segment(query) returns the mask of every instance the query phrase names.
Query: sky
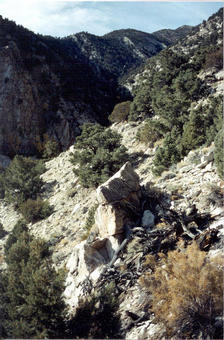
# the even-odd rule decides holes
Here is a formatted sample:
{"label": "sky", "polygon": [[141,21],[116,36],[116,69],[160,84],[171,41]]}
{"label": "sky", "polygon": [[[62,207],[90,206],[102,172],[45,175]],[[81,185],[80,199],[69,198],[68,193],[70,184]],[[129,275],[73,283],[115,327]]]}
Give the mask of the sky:
{"label": "sky", "polygon": [[161,29],[168,28],[174,29],[183,25],[197,25],[221,8],[223,4],[222,2],[210,1],[193,2],[185,1],[172,2],[164,1],[98,1],[46,0],[0,0],[0,14],[4,18],[12,20],[36,33],[58,37],[62,37],[84,31],[97,35],[103,35],[117,29],[131,28],[150,33]]}

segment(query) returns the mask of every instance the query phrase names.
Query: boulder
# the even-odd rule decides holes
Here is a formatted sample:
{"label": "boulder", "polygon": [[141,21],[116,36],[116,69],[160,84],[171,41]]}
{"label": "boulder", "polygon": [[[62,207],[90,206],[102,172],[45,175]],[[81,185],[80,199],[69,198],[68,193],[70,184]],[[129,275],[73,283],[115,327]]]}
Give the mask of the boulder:
{"label": "boulder", "polygon": [[127,215],[125,211],[111,205],[100,205],[96,211],[95,220],[96,225],[98,226],[99,232],[100,237],[106,237],[114,235],[123,233],[124,231],[124,224],[126,215]]}
{"label": "boulder", "polygon": [[99,278],[103,270],[105,264],[109,262],[110,258],[110,255],[107,250],[107,239],[96,239],[91,245],[86,240],[82,242],[76,246],[66,265],[68,272],[65,284],[66,287],[64,292],[64,296],[68,304],[72,308],[76,308],[78,304],[80,298],[84,296],[85,292],[83,286],[86,279],[91,283],[96,282]]}
{"label": "boulder", "polygon": [[66,266],[70,273],[73,274],[76,272],[78,273],[80,278],[83,277],[83,278],[87,276],[98,266],[107,263],[107,260],[100,251],[101,248],[104,248],[106,240],[102,240],[100,241],[97,246],[97,242],[95,242],[94,246],[88,244],[85,240],[75,247],[73,252],[69,260],[68,261]]}
{"label": "boulder", "polygon": [[112,204],[124,200],[128,200],[134,204],[139,204],[139,195],[140,191],[139,176],[136,174],[131,165],[130,162],[126,162],[122,168],[105,183],[98,187],[97,192],[97,199],[100,204]]}
{"label": "boulder", "polygon": [[97,197],[99,204],[95,216],[95,222],[98,228],[100,237],[103,238],[124,233],[124,228],[125,224],[129,224],[131,222],[130,211],[138,215],[140,212],[141,206],[140,202],[141,192],[138,175],[134,171],[130,163],[128,161],[120,170],[105,183],[98,187],[97,192]]}
{"label": "boulder", "polygon": [[155,223],[155,217],[150,210],[145,210],[143,214],[142,221],[141,220],[142,227],[147,228],[145,229],[152,228],[153,228]]}

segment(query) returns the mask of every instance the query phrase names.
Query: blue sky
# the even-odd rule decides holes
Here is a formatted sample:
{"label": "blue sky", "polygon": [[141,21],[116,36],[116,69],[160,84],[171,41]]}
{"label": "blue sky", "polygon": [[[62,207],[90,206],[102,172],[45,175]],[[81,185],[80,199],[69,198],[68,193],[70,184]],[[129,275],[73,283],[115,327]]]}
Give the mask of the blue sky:
{"label": "blue sky", "polygon": [[200,23],[222,7],[223,3],[214,1],[210,2],[188,2],[126,1],[75,1],[69,0],[65,1],[53,0],[0,0],[0,15],[14,21],[19,24],[37,33],[61,37],[82,31],[87,31],[92,34],[101,35],[117,29],[127,28],[131,28],[151,33],[151,32],[165,28],[170,28],[174,29],[183,25],[196,25]]}

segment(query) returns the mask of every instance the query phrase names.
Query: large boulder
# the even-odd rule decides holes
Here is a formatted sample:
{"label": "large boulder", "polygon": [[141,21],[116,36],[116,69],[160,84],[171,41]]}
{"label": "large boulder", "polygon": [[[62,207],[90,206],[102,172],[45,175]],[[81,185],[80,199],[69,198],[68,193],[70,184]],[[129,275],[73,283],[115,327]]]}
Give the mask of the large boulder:
{"label": "large boulder", "polygon": [[106,205],[99,205],[99,206],[96,212],[95,219],[97,225],[99,229],[99,233],[100,237],[106,237],[114,235],[123,233],[124,231],[124,223],[127,219],[126,220],[127,215],[125,211],[121,209],[118,208],[118,206]]}
{"label": "large boulder", "polygon": [[112,204],[127,199],[131,202],[139,204],[139,192],[140,190],[139,177],[132,167],[130,162],[126,162],[118,172],[113,175],[110,179],[103,184],[97,188],[97,199],[100,204]]}
{"label": "large boulder", "polygon": [[124,225],[131,223],[132,218],[130,212],[137,216],[140,212],[141,206],[140,202],[141,194],[141,190],[138,176],[133,169],[130,163],[128,161],[120,170],[105,183],[98,187],[97,192],[97,197],[99,204],[95,217],[95,220],[99,230],[100,237],[106,237],[124,233]]}

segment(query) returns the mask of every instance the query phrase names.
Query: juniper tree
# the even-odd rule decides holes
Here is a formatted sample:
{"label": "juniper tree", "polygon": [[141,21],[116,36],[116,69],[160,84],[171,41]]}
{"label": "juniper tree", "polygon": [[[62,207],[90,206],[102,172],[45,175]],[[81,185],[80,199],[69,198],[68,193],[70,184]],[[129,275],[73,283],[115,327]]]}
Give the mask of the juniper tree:
{"label": "juniper tree", "polygon": [[37,194],[40,192],[43,182],[39,176],[44,172],[45,169],[42,163],[36,160],[29,158],[16,155],[10,164],[4,172],[4,182],[5,198],[10,202],[14,203],[19,204],[27,200],[28,198],[35,199],[37,198]]}
{"label": "juniper tree", "polygon": [[71,156],[71,162],[75,165],[74,172],[79,178],[81,183],[84,187],[96,187],[101,183],[102,183],[119,170],[122,165],[128,160],[127,150],[121,143],[121,136],[110,129],[106,129],[98,124],[87,123],[82,126],[82,134],[77,139],[75,146],[78,150]]}
{"label": "juniper tree", "polygon": [[4,317],[3,324],[4,332],[6,332],[8,337],[19,338],[57,338],[63,336],[65,329],[64,316],[65,310],[65,306],[62,295],[64,289],[63,278],[63,273],[58,272],[53,268],[48,247],[45,241],[39,239],[35,239],[29,232],[23,222],[19,222],[15,227],[12,233],[11,240],[7,242],[6,253],[7,270],[5,274],[5,280],[1,286],[0,295],[2,300],[6,301],[3,306],[3,313]]}

